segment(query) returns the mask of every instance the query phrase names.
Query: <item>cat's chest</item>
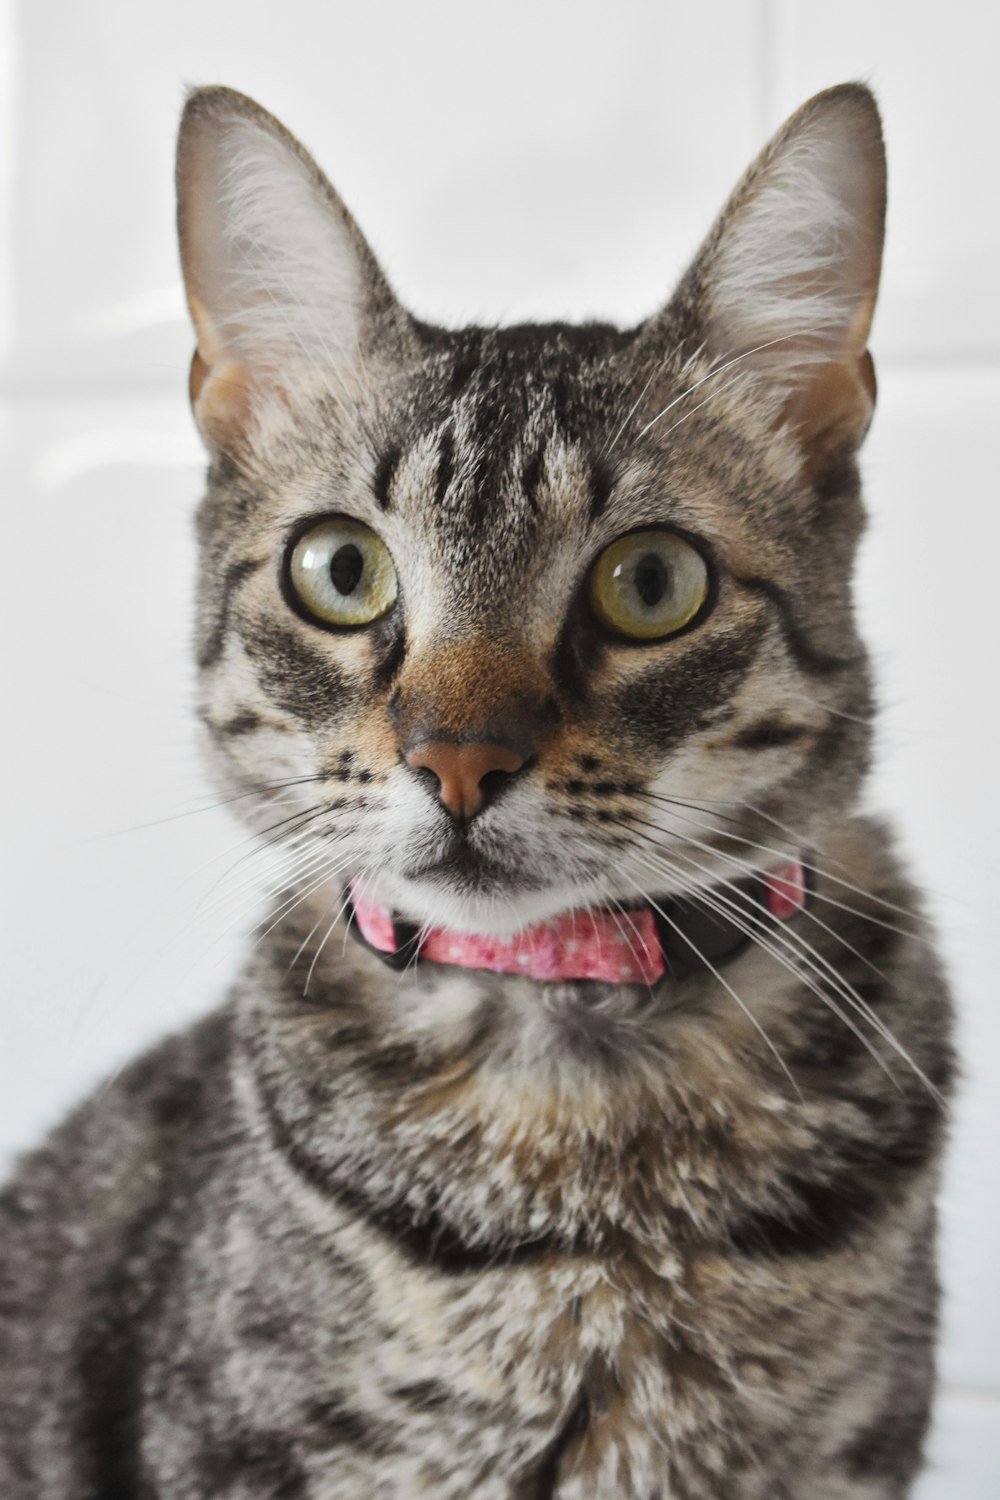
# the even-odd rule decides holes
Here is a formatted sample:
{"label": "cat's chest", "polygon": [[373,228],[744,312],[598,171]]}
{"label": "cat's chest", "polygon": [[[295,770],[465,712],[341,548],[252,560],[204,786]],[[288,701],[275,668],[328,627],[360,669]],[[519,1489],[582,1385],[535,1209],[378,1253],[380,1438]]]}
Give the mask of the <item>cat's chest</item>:
{"label": "cat's chest", "polygon": [[[684,1465],[739,1462],[712,1446],[723,1429],[732,1447],[764,1411],[786,1411],[808,1350],[831,1344],[830,1311],[859,1289],[831,1286],[829,1268],[772,1271],[720,1250],[719,1215],[744,1192],[757,1193],[783,1149],[800,1148],[805,1117],[785,1114],[759,1089],[733,1087],[708,1117],[664,1108],[662,1068],[653,1090],[574,1091],[568,1115],[565,1088],[497,1086],[485,1071],[439,1074],[422,1089],[380,1092],[365,1114],[343,1087],[328,1113],[299,1111],[299,1094],[279,1096],[268,1114],[265,1076],[241,1075],[238,1089],[254,1145],[224,1181],[185,1257],[189,1270],[167,1322],[187,1323],[187,1346],[164,1348],[169,1422],[202,1431],[205,1415],[189,1394],[204,1382],[213,1426],[283,1435],[316,1500],[427,1495],[443,1500],[536,1500],[542,1496],[665,1500]],[[697,1082],[699,1049],[677,1042],[675,1072]],[[676,1494],[714,1494],[701,1471]],[[419,1223],[431,1205],[425,1184],[438,1185],[435,1215]]]}
{"label": "cat's chest", "polygon": [[[445,1279],[373,1257],[367,1268],[371,1299],[364,1317],[340,1346],[334,1384],[352,1391],[352,1406],[370,1418],[391,1414],[392,1450],[370,1455],[372,1483],[384,1479],[389,1494],[426,1494],[458,1500],[505,1500],[532,1495],[609,1494],[646,1497],[665,1482],[668,1454],[705,1431],[706,1416],[727,1383],[725,1371],[695,1349],[683,1330],[683,1316],[692,1314],[681,1262],[664,1262],[656,1271],[637,1262],[584,1260],[506,1268],[470,1277]],[[330,1500],[338,1498],[336,1457],[328,1475]]]}
{"label": "cat's chest", "polygon": [[[366,1319],[348,1345],[341,1344],[336,1384],[345,1383],[369,1415],[390,1413],[396,1451],[372,1458],[372,1474],[384,1475],[392,1493],[488,1500],[606,1495],[639,1500],[671,1494],[669,1475],[681,1473],[696,1452],[698,1469],[712,1462],[713,1433],[739,1431],[738,1409],[779,1398],[790,1363],[778,1329],[788,1304],[764,1284],[741,1287],[717,1257],[685,1258],[667,1254],[655,1262],[643,1256],[552,1262],[448,1280],[385,1261],[369,1263],[371,1299]],[[339,1495],[331,1468],[331,1500]]]}
{"label": "cat's chest", "polygon": [[[255,1074],[241,1073],[238,1090],[257,1149],[223,1239],[198,1257],[210,1268],[224,1263],[240,1293],[213,1306],[213,1362],[240,1423],[258,1422],[261,1399],[276,1407],[270,1422],[293,1435],[321,1500],[363,1493],[477,1500],[534,1500],[537,1495],[667,1497],[666,1476],[691,1453],[710,1454],[713,1430],[740,1430],[735,1408],[779,1398],[790,1356],[786,1334],[789,1300],[809,1303],[809,1289],[759,1272],[749,1279],[719,1249],[719,1231],[785,1149],[800,1148],[811,1132],[739,1064],[738,1035],[720,1026],[707,1044],[703,1025],[676,1026],[669,1057],[649,1039],[657,1068],[597,1074],[587,1066],[533,1067],[528,1046],[493,1066],[436,1068],[414,1085],[414,1058],[406,1053],[407,1077],[342,1072],[335,1088],[291,1089],[287,1079],[308,1076],[307,1064],[272,1071],[269,1055],[257,1053]],[[281,1092],[268,1093],[273,1076],[285,1079]],[[543,1487],[559,1471],[559,1489]]]}
{"label": "cat's chest", "polygon": [[462,1500],[515,1500],[577,1493],[556,1480],[557,1473],[578,1475],[581,1495],[650,1496],[663,1480],[670,1436],[700,1421],[694,1391],[710,1392],[720,1378],[703,1357],[683,1345],[678,1318],[684,1299],[682,1266],[664,1264],[660,1272],[580,1258],[448,1276],[419,1266],[350,1227],[319,1257],[287,1234],[280,1253],[263,1259],[255,1226],[233,1219],[222,1243],[213,1235],[212,1258],[224,1250],[231,1284],[225,1291],[187,1286],[182,1298],[200,1312],[184,1339],[161,1352],[157,1383],[164,1396],[152,1421],[203,1435],[204,1427],[279,1435],[307,1481],[309,1500],[356,1500],[358,1494]]}

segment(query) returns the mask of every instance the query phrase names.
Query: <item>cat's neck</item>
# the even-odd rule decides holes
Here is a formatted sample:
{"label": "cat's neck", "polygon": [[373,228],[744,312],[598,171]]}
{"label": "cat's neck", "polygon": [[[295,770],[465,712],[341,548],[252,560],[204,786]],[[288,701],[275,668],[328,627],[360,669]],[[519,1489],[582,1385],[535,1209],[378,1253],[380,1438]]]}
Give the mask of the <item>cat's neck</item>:
{"label": "cat's neck", "polygon": [[[716,1173],[721,1136],[735,1202],[784,1141],[800,1151],[822,1123],[816,1080],[796,1065],[801,1029],[829,1024],[848,1070],[878,1067],[864,1048],[843,1049],[844,1023],[821,1006],[795,969],[755,946],[720,975],[692,974],[678,987],[551,983],[429,964],[398,974],[344,933],[335,936],[305,985],[309,966],[289,933],[257,950],[239,1021],[245,1058],[244,1100],[258,1121],[257,1137],[275,1139],[313,1194],[334,1203],[343,1183],[363,1184],[372,1213],[443,1214],[451,1230],[521,1245],[539,1228],[567,1243],[611,1223],[640,1237],[650,1193],[659,1202],[680,1204],[678,1234],[698,1223],[718,1196],[711,1185],[697,1186],[699,1152],[709,1152]],[[894,868],[877,828],[858,823],[828,832],[827,855],[847,881],[865,891],[894,890]],[[828,944],[854,917],[831,903],[823,908]],[[631,1199],[618,1190],[641,1159],[644,1185]],[[448,1206],[437,1200],[447,1181]]]}

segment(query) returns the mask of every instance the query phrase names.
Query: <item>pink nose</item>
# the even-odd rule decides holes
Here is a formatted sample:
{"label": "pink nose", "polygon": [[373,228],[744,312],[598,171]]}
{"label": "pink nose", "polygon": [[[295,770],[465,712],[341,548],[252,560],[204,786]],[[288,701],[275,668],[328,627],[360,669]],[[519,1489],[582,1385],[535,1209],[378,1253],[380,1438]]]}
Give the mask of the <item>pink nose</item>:
{"label": "pink nose", "polygon": [[456,818],[470,819],[479,811],[484,801],[482,782],[489,773],[496,771],[514,774],[525,764],[525,758],[506,746],[490,742],[459,744],[443,741],[427,741],[406,753],[405,760],[413,769],[429,769],[439,781],[441,802]]}

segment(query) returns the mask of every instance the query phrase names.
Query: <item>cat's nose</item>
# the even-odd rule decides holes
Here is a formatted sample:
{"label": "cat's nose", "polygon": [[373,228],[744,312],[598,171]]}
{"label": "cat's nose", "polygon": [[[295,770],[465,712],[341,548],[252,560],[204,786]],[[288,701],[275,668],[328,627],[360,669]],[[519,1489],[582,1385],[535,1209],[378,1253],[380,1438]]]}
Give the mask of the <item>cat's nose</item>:
{"label": "cat's nose", "polygon": [[491,789],[495,789],[522,768],[530,757],[523,756],[510,747],[496,742],[482,741],[465,744],[431,740],[419,744],[405,752],[405,760],[412,768],[429,770],[438,780],[440,801],[455,818],[469,820],[481,810]]}

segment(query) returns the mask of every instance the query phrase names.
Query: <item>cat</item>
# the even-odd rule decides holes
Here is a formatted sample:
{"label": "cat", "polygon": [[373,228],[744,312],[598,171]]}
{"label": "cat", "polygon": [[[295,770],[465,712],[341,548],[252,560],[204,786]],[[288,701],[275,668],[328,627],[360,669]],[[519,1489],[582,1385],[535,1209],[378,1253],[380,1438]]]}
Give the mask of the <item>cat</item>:
{"label": "cat", "polygon": [[737,187],[667,306],[636,328],[556,324],[444,331],[404,312],[356,225],[305,150],[250,98],[216,86],[189,95],[177,155],[181,257],[196,340],[189,392],[211,462],[199,519],[198,702],[216,778],[262,847],[281,854],[281,892],[226,1006],[125,1069],[23,1162],[3,1198],[1,1492],[6,1500],[397,1500],[899,1500],[918,1472],[932,1394],[936,1313],[935,1198],[952,1064],[950,1003],[918,903],[883,826],[857,809],[870,757],[872,688],[850,601],[852,561],[863,522],[856,458],[876,397],[868,340],[880,270],[886,177],[879,115],[868,89],[851,83],[815,96],[784,125]]}

